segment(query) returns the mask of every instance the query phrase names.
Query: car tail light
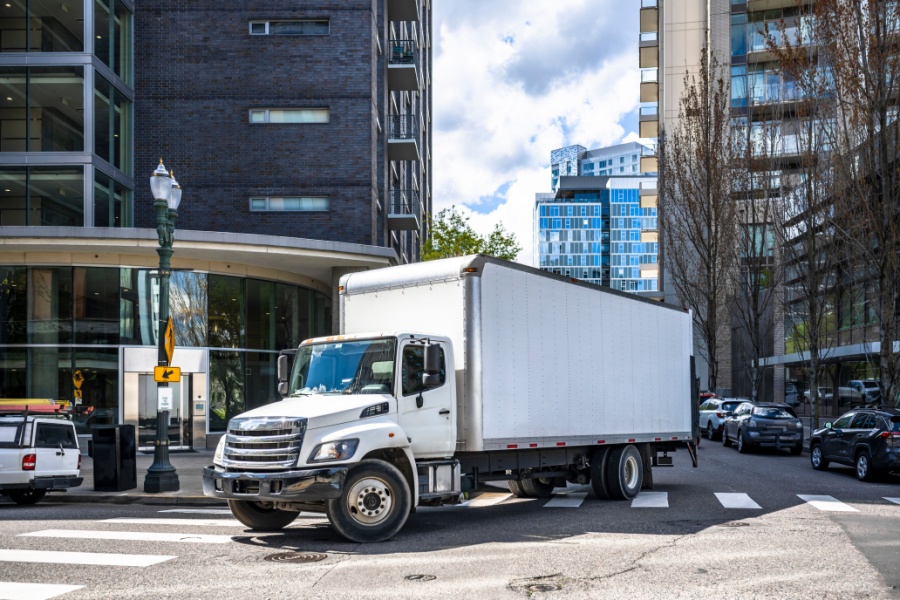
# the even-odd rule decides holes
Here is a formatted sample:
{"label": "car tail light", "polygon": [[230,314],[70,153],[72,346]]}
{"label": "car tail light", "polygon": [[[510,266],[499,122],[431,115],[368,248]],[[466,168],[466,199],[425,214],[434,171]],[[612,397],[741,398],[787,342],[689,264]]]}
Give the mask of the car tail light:
{"label": "car tail light", "polygon": [[721,412],[717,412],[715,413],[718,418],[724,418],[725,414]]}
{"label": "car tail light", "polygon": [[886,439],[892,439],[900,437],[900,432],[895,432],[888,431],[880,433],[878,437]]}
{"label": "car tail light", "polygon": [[22,464],[22,471],[31,471],[35,470],[36,462],[36,454],[28,454],[23,457]]}
{"label": "car tail light", "polygon": [[82,461],[82,457],[80,453],[78,455],[77,469],[79,470],[81,469]]}

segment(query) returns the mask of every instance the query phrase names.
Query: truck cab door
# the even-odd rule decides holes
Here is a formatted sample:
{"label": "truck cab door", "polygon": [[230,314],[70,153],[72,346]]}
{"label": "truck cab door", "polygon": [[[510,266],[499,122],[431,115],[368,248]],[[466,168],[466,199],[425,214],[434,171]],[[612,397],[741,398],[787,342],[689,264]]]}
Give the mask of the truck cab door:
{"label": "truck cab door", "polygon": [[423,385],[425,346],[421,341],[406,341],[401,347],[398,408],[400,423],[410,440],[411,448],[416,458],[441,457],[450,457],[455,450],[455,404],[453,376],[446,368],[449,364],[449,348],[446,344],[433,342],[441,347],[441,365],[440,382],[436,387],[427,388]]}
{"label": "truck cab door", "polygon": [[35,422],[36,428],[33,451],[36,455],[35,477],[71,476],[77,474],[78,455],[79,451],[75,434],[74,427],[68,423]]}

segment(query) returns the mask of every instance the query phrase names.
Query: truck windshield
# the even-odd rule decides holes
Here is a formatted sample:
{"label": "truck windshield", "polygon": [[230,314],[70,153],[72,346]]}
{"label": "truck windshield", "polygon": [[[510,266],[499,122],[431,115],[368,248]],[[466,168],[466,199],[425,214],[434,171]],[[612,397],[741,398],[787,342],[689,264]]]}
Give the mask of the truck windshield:
{"label": "truck windshield", "polygon": [[393,394],[394,367],[396,340],[392,339],[368,340],[335,342],[307,345],[299,348],[291,380],[290,395],[325,394]]}

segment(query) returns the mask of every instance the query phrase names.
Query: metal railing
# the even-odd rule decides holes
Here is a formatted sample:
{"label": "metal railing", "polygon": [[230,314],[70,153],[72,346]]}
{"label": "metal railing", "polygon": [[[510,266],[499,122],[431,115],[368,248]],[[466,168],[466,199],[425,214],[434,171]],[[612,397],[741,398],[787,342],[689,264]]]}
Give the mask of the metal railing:
{"label": "metal railing", "polygon": [[658,82],[658,68],[650,68],[648,69],[641,69],[641,82]]}
{"label": "metal railing", "polygon": [[639,112],[640,116],[654,116],[658,114],[658,105],[650,105],[641,107]]}
{"label": "metal railing", "polygon": [[414,40],[389,40],[390,55],[389,60],[389,64],[415,64],[417,55],[417,42]]}
{"label": "metal railing", "polygon": [[413,139],[418,136],[419,126],[419,119],[418,115],[412,114],[404,115],[389,115],[389,137],[395,139]]}
{"label": "metal railing", "polygon": [[658,0],[641,0],[641,8],[657,8],[658,4]]}
{"label": "metal railing", "polygon": [[422,209],[418,191],[411,189],[392,189],[390,192],[390,201],[389,214],[411,215],[422,216]]}
{"label": "metal railing", "polygon": [[641,32],[639,40],[641,42],[649,42],[658,41],[658,32]]}

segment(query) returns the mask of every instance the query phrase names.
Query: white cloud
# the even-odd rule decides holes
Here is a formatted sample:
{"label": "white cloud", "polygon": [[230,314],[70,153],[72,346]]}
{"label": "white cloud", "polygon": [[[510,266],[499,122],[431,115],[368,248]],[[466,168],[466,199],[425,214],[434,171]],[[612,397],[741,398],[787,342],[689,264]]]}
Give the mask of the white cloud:
{"label": "white cloud", "polygon": [[595,148],[634,139],[635,133],[624,131],[618,122],[638,106],[639,80],[637,61],[638,9],[633,3],[616,0],[495,0],[434,0],[433,127],[433,195],[435,212],[453,205],[472,209],[472,226],[487,235],[498,221],[515,234],[523,249],[518,261],[531,264],[534,194],[550,190],[549,151],[573,143]]}

